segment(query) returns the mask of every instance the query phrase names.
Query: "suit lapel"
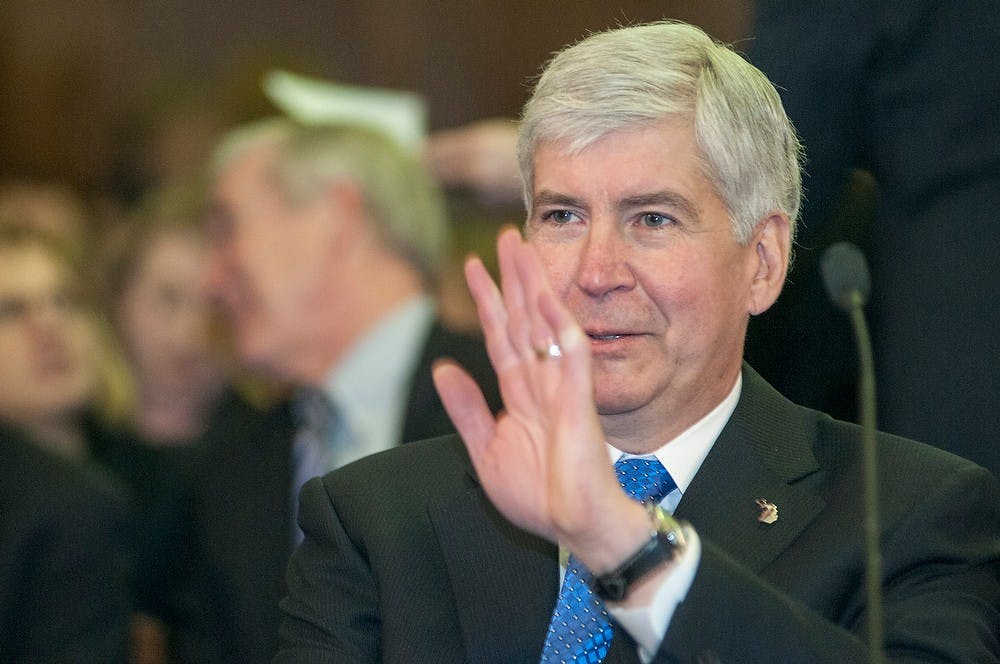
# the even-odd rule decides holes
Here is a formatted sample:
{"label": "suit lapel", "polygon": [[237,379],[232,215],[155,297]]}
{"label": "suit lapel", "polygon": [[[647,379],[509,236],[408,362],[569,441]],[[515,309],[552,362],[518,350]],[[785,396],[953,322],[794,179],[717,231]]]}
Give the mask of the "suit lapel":
{"label": "suit lapel", "polygon": [[440,358],[449,357],[458,361],[475,380],[482,390],[492,411],[497,412],[502,406],[496,379],[483,343],[480,338],[448,330],[436,322],[430,330],[412,380],[405,415],[401,441],[406,442],[438,436],[453,432],[454,428],[441,402],[433,383],[432,374],[433,363]]}
{"label": "suit lapel", "polygon": [[[758,572],[780,554],[823,509],[824,501],[805,489],[802,481],[818,472],[818,465],[811,449],[815,436],[814,426],[801,410],[783,398],[745,364],[743,389],[739,404],[678,506],[675,515],[692,523],[701,537],[711,541],[751,569]],[[778,520],[771,524],[762,523],[757,518],[761,510],[755,502],[762,498],[777,506]]]}
{"label": "suit lapel", "polygon": [[409,442],[435,436],[452,430],[450,422],[437,395],[432,379],[431,369],[433,361],[438,357],[448,353],[445,332],[435,322],[430,331],[412,379],[400,442]]}
{"label": "suit lapel", "polygon": [[430,515],[447,566],[463,639],[469,661],[536,661],[541,651],[548,623],[558,590],[557,549],[554,545],[514,527],[495,510],[479,487],[471,483],[464,494],[430,505]]}
{"label": "suit lapel", "polygon": [[630,636],[626,630],[617,624],[613,622],[614,635],[609,652],[603,661],[603,664],[639,664],[638,646],[634,639]]}

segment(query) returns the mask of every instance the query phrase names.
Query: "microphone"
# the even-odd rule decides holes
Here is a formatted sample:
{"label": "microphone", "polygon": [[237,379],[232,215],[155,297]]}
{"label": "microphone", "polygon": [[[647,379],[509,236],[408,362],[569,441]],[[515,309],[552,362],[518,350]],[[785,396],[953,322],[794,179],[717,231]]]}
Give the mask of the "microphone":
{"label": "microphone", "polygon": [[866,550],[866,586],[868,607],[867,622],[869,637],[869,661],[875,664],[884,663],[884,642],[881,580],[882,564],[879,541],[878,483],[877,476],[875,374],[871,339],[863,310],[870,293],[870,275],[864,255],[854,244],[843,242],[830,246],[823,254],[820,266],[824,285],[831,300],[851,316],[859,358],[859,389],[858,400],[859,416],[862,429]]}
{"label": "microphone", "polygon": [[821,259],[821,268],[824,285],[830,297],[839,308],[850,313],[855,306],[862,307],[866,304],[870,293],[870,276],[866,261],[860,250],[853,243],[841,242],[827,248]]}

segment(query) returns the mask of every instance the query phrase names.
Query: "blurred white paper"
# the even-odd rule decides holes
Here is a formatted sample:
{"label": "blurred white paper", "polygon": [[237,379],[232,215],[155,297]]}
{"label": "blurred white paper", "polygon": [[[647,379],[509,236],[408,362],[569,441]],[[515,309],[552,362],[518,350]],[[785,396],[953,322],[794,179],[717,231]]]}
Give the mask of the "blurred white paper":
{"label": "blurred white paper", "polygon": [[325,122],[342,122],[359,124],[384,132],[397,141],[402,147],[416,151],[421,150],[427,131],[427,103],[423,97],[415,93],[393,90],[345,85],[303,76],[283,70],[271,70],[265,74],[262,84],[263,91],[276,106],[293,119],[306,124],[321,124]]}

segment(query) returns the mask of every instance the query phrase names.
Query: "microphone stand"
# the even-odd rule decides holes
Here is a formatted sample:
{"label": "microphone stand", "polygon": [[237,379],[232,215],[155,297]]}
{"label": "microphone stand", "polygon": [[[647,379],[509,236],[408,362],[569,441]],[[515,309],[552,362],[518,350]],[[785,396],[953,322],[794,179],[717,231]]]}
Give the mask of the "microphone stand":
{"label": "microphone stand", "polygon": [[824,285],[832,301],[851,316],[858,355],[858,414],[861,426],[861,442],[863,474],[865,521],[865,589],[867,593],[868,661],[874,664],[882,664],[885,660],[885,635],[882,623],[882,555],[879,548],[878,481],[878,466],[875,444],[875,362],[872,358],[872,341],[865,318],[864,308],[871,286],[867,263],[864,256],[858,248],[847,242],[840,242],[826,249],[820,264]]}
{"label": "microphone stand", "polygon": [[858,350],[858,409],[861,426],[861,444],[864,457],[865,519],[865,562],[866,588],[868,596],[868,615],[869,663],[882,664],[885,660],[884,646],[885,638],[882,623],[882,555],[879,548],[878,483],[878,467],[875,444],[875,362],[872,356],[872,346],[864,311],[864,300],[860,292],[853,290],[848,294],[848,311],[850,315]]}

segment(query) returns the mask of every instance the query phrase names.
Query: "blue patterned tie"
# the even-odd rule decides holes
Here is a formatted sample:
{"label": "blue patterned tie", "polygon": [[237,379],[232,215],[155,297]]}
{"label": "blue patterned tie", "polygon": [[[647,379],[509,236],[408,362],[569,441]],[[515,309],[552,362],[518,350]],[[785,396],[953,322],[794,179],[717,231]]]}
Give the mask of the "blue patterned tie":
{"label": "blue patterned tie", "polygon": [[[589,585],[591,574],[574,556],[570,556],[565,576],[553,614],[540,662],[544,664],[567,663],[597,663],[602,661],[609,650],[613,634],[606,610],[602,601],[591,592]],[[630,458],[620,460],[614,465],[623,490],[637,501],[658,503],[677,486],[661,463],[656,458]]]}

